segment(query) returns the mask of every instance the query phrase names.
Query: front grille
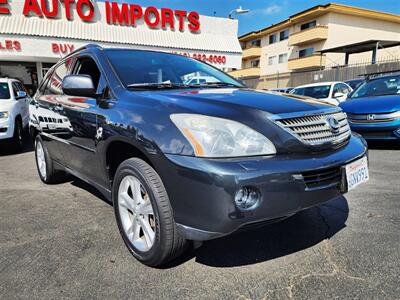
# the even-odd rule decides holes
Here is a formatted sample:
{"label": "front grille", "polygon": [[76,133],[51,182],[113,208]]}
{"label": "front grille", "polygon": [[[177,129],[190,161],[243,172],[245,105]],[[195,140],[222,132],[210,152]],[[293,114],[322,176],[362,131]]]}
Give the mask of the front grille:
{"label": "front grille", "polygon": [[324,187],[337,184],[339,188],[341,183],[342,177],[342,172],[340,167],[336,167],[334,168],[326,169],[306,172],[302,174],[305,184],[308,189],[312,189]]}
{"label": "front grille", "polygon": [[357,124],[370,124],[383,123],[395,121],[400,119],[400,111],[396,111],[398,112],[373,114],[374,113],[368,114],[348,114],[348,118],[350,123]]}
{"label": "front grille", "polygon": [[[294,117],[276,120],[277,123],[305,144],[314,145],[329,143],[335,143],[335,144],[343,142],[349,138],[351,131],[347,121],[346,115],[342,112],[333,112],[335,113],[330,113],[297,117]],[[339,129],[335,131],[330,127],[328,120],[330,118],[335,118],[339,123]]]}
{"label": "front grille", "polygon": [[369,138],[380,138],[395,137],[395,135],[393,131],[362,131],[364,132],[359,132],[363,137],[368,139]]}

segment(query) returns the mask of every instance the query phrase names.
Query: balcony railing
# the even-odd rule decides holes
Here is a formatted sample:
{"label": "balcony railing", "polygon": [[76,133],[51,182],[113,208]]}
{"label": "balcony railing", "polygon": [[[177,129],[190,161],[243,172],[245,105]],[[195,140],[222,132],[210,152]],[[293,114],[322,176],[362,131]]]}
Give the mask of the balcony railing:
{"label": "balcony railing", "polygon": [[256,77],[258,77],[260,76],[260,68],[258,67],[253,67],[251,68],[247,68],[229,72],[229,76],[230,75],[236,78]]}
{"label": "balcony railing", "polygon": [[250,48],[244,49],[243,52],[242,57],[243,59],[247,59],[256,58],[261,56],[261,47],[252,47]]}
{"label": "balcony railing", "polygon": [[291,70],[300,70],[315,69],[324,68],[326,61],[326,57],[323,55],[322,57],[319,53],[314,55],[299,58],[291,59],[288,62],[288,69]]}
{"label": "balcony railing", "polygon": [[300,45],[325,40],[328,38],[328,26],[322,25],[318,25],[318,26],[308,29],[293,33],[289,36],[289,40],[288,42],[290,46]]}

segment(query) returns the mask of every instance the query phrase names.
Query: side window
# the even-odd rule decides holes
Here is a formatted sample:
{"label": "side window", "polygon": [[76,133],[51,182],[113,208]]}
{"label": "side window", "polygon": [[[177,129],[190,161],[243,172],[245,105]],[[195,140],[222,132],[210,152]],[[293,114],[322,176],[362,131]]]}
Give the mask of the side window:
{"label": "side window", "polygon": [[61,64],[57,66],[49,79],[49,80],[43,93],[43,94],[48,95],[60,95],[62,94],[62,90],[61,86],[63,78],[68,74],[68,69],[70,61],[71,60],[68,60],[61,63]]}
{"label": "side window", "polygon": [[341,85],[342,93],[346,94],[350,93],[351,90],[350,89],[346,84],[341,83]]}
{"label": "side window", "polygon": [[18,92],[19,91],[23,91],[20,87],[17,82],[12,82],[12,86],[14,97],[17,98]]}
{"label": "side window", "polygon": [[96,63],[92,58],[87,56],[83,56],[83,57],[78,58],[73,70],[73,74],[78,75],[87,75],[91,76],[92,79],[96,90],[98,89],[101,76],[101,73]]}

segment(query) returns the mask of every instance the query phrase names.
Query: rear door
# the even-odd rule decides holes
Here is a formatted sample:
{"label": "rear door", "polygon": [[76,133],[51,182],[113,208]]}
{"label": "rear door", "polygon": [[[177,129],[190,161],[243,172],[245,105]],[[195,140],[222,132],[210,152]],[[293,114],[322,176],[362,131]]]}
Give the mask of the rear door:
{"label": "rear door", "polygon": [[63,156],[61,150],[65,141],[65,136],[69,135],[72,129],[69,125],[68,119],[63,112],[63,108],[60,102],[63,92],[62,94],[61,84],[63,79],[68,73],[71,62],[71,60],[69,59],[58,63],[46,78],[46,80],[35,95],[30,107],[31,120],[34,120],[36,126],[40,131],[43,139],[49,151],[52,158],[59,163],[64,164]]}

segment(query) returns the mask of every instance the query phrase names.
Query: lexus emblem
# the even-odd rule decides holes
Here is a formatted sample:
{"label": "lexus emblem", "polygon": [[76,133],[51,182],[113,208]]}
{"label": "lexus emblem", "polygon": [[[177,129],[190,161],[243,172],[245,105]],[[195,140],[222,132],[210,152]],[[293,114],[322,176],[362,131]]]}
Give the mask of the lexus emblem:
{"label": "lexus emblem", "polygon": [[369,114],[368,116],[367,114],[367,119],[368,121],[372,121],[375,120],[376,116],[373,114]]}
{"label": "lexus emblem", "polygon": [[338,120],[336,118],[332,117],[328,117],[326,120],[326,122],[332,133],[339,133],[340,129],[340,125]]}

